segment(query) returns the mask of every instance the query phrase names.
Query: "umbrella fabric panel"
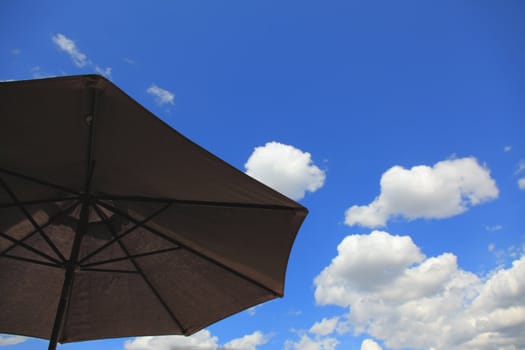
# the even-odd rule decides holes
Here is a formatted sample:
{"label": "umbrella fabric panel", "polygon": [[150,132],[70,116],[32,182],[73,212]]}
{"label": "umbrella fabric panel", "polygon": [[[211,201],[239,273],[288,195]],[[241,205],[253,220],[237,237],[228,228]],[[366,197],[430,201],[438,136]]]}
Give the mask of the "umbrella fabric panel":
{"label": "umbrella fabric panel", "polygon": [[186,334],[191,334],[218,320],[264,301],[276,298],[275,294],[253,283],[238,275],[184,249],[171,252],[137,259],[137,263],[166,304],[174,316],[180,323]]}
{"label": "umbrella fabric panel", "polygon": [[304,214],[292,211],[264,209],[255,209],[197,206],[184,206],[174,205],[151,220],[151,226],[180,242],[197,254],[201,254],[261,284],[274,291],[277,295],[282,295],[284,290],[284,277],[291,247],[298,229],[304,218]]}
{"label": "umbrella fabric panel", "polygon": [[298,204],[237,170],[172,129],[145,109],[116,87],[108,84],[102,84],[96,116],[94,135],[94,157],[96,165],[93,181],[93,190],[100,193],[125,196],[131,193],[138,196],[221,202],[271,204],[299,208]]}
{"label": "umbrella fabric panel", "polygon": [[0,309],[2,313],[0,320],[0,328],[3,333],[15,334],[43,338],[49,338],[53,324],[64,275],[61,269],[37,265],[33,265],[31,269],[27,269],[27,263],[9,259],[0,259]]}
{"label": "umbrella fabric panel", "polygon": [[[0,114],[4,127],[0,128],[0,168],[27,175],[70,188],[81,189],[85,181],[88,132],[88,125],[85,117],[91,113],[89,99],[90,92],[86,88],[86,78],[63,78],[61,79],[49,79],[26,82],[15,82],[3,83],[0,91]],[[31,199],[39,199],[35,191]],[[22,190],[20,197],[24,199]]]}
{"label": "umbrella fabric panel", "polygon": [[180,250],[136,259],[137,264],[146,277],[147,281],[139,274],[83,272],[76,274],[74,286],[68,311],[66,325],[60,338],[61,343],[89,339],[143,335],[187,334],[200,330],[209,324],[241,310],[267,300],[275,298],[275,296],[234,275],[184,251]]}
{"label": "umbrella fabric panel", "polygon": [[118,337],[146,335],[175,334],[182,334],[181,330],[173,320],[139,274],[82,271],[75,274],[74,282],[70,302],[67,308],[64,327],[59,337],[59,341],[63,343],[85,340]]}

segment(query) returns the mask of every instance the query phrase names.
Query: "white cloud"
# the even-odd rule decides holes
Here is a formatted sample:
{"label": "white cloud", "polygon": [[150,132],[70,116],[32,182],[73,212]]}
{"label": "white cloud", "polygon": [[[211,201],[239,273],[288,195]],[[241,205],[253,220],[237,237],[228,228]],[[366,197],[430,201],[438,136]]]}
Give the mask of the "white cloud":
{"label": "white cloud", "polygon": [[323,320],[314,324],[310,329],[309,332],[316,335],[321,336],[325,336],[330,334],[333,333],[337,325],[339,318],[340,317],[336,317],[328,319],[324,318],[323,319]]}
{"label": "white cloud", "polygon": [[493,232],[502,230],[503,228],[503,226],[501,225],[494,225],[490,226],[488,225],[484,225],[485,230],[489,232]]}
{"label": "white cloud", "polygon": [[366,339],[362,342],[360,350],[382,350],[378,343],[370,339]]}
{"label": "white cloud", "polygon": [[518,186],[521,190],[525,190],[525,177],[521,178],[518,181]]}
{"label": "white cloud", "polygon": [[508,152],[512,150],[512,146],[508,146],[510,145],[504,147],[504,152]]}
{"label": "white cloud", "polygon": [[216,336],[212,336],[208,330],[203,330],[188,337],[182,336],[158,336],[138,337],[124,343],[124,348],[127,350],[181,350],[185,349],[192,350],[216,350],[218,347],[218,339]]}
{"label": "white cloud", "polygon": [[97,73],[109,78],[110,77],[111,77],[112,68],[111,67],[107,67],[104,69],[98,66],[95,66],[95,70]]}
{"label": "white cloud", "polygon": [[362,206],[354,205],[346,211],[345,220],[346,225],[359,225],[367,227],[384,227],[390,218],[400,216],[412,220],[420,218],[446,218],[462,213],[472,206],[497,198],[499,191],[494,180],[490,176],[490,172],[486,167],[480,166],[474,157],[441,161],[431,167],[422,165],[406,169],[400,166],[395,166],[386,171],[380,179],[381,192],[377,198],[368,205]]}
{"label": "white cloud", "polygon": [[359,334],[366,333],[383,341],[387,348],[442,349],[502,349],[508,346],[525,347],[525,255],[513,262],[512,268],[495,270],[489,277],[483,278],[459,268],[455,257],[451,252],[427,259],[409,237],[395,236],[385,232],[375,231],[368,235],[352,235],[345,238],[338,247],[338,254],[332,261],[314,280],[316,286],[315,297],[318,304],[333,304],[349,308],[349,312],[341,322],[346,324],[344,328]]}
{"label": "white cloud", "polygon": [[256,147],[245,164],[247,174],[295,200],[299,200],[303,198],[306,192],[315,192],[323,186],[325,179],[325,172],[315,165],[311,158],[311,154],[303,151],[290,145],[283,144],[278,142],[268,142],[265,146]]}
{"label": "white cloud", "polygon": [[27,339],[27,337],[12,335],[4,335],[0,334],[0,346],[6,346],[19,344],[26,341]]}
{"label": "white cloud", "polygon": [[58,46],[60,50],[65,51],[71,58],[76,66],[81,68],[85,66],[89,63],[87,56],[78,49],[74,41],[68,38],[64,34],[59,33],[52,37],[53,42]]}
{"label": "white cloud", "polygon": [[339,321],[339,317],[334,317],[329,319],[323,318],[321,322],[316,322],[307,332],[304,330],[297,331],[300,335],[300,339],[296,341],[288,340],[285,342],[284,350],[331,350],[335,349],[339,342],[336,338],[328,336],[336,330]]}
{"label": "white cloud", "polygon": [[515,174],[517,174],[523,172],[525,169],[525,160],[521,160],[518,164],[517,169],[515,172]]}
{"label": "white cloud", "polygon": [[284,350],[334,350],[339,343],[339,341],[335,338],[328,337],[326,338],[318,338],[314,339],[305,334],[296,342],[294,342],[289,340],[285,342]]}
{"label": "white cloud", "polygon": [[232,340],[224,345],[223,348],[225,350],[256,350],[258,346],[267,343],[270,338],[259,331],[257,331],[251,334],[243,336],[245,337]]}
{"label": "white cloud", "polygon": [[173,105],[174,103],[175,95],[171,92],[167,90],[161,88],[154,84],[153,84],[147,89],[147,93],[155,97],[155,100],[158,105],[170,104]]}
{"label": "white cloud", "polygon": [[177,335],[171,335],[151,337],[140,337],[129,340],[124,343],[124,348],[127,350],[181,350],[185,349],[192,350],[216,350],[218,346],[218,338],[214,336],[207,330],[203,330],[188,337]]}
{"label": "white cloud", "polygon": [[159,336],[139,337],[129,340],[124,343],[125,350],[257,350],[257,346],[265,344],[270,337],[258,331],[230,341],[223,346],[219,346],[218,337],[214,336],[207,330],[203,330],[188,337],[184,336]]}

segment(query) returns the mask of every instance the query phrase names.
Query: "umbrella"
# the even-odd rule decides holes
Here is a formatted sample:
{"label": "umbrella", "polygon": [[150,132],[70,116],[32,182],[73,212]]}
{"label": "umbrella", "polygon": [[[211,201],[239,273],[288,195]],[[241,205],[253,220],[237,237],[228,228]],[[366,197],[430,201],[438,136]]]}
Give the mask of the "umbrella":
{"label": "umbrella", "polygon": [[307,213],[306,208],[244,174],[178,133],[153,115],[103,76],[86,75],[0,83],[0,311],[0,332],[50,339],[49,349],[55,349],[57,343],[116,337],[174,334],[189,335],[225,317],[268,300],[283,296],[286,267],[293,241]]}

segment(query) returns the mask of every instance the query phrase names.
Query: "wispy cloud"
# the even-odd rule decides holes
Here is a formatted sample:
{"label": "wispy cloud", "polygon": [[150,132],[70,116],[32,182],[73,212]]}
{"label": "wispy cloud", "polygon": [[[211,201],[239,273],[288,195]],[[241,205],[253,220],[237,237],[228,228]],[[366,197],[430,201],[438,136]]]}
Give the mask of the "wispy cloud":
{"label": "wispy cloud", "polygon": [[57,46],[60,50],[68,54],[72,60],[75,66],[79,68],[83,68],[88,66],[96,72],[106,77],[111,77],[112,68],[110,67],[102,68],[90,60],[88,58],[86,54],[80,51],[75,42],[61,33],[59,33],[53,36],[52,35],[52,40]]}
{"label": "wispy cloud", "polygon": [[89,63],[86,54],[82,53],[77,47],[74,41],[68,38],[64,34],[59,33],[52,37],[53,42],[57,45],[59,49],[67,53],[71,58],[76,66],[81,68],[85,66]]}
{"label": "wispy cloud", "polygon": [[518,174],[524,171],[525,171],[525,160],[522,160],[518,163],[517,167],[517,171],[516,169],[515,174]]}
{"label": "wispy cloud", "polygon": [[171,104],[172,106],[174,103],[175,96],[173,93],[154,84],[153,84],[147,89],[147,93],[151,95],[155,98],[155,102],[159,105]]}
{"label": "wispy cloud", "polygon": [[13,345],[19,344],[26,341],[27,339],[26,337],[13,335],[0,335],[0,346],[4,346]]}
{"label": "wispy cloud", "polygon": [[504,147],[504,152],[508,152],[512,150],[512,146],[508,146],[510,145]]}
{"label": "wispy cloud", "polygon": [[112,69],[111,67],[107,67],[104,69],[100,68],[99,66],[95,66],[95,71],[100,74],[104,76],[109,77],[111,76]]}
{"label": "wispy cloud", "polygon": [[503,226],[501,225],[484,225],[485,230],[489,232],[493,232],[498,231],[503,229]]}

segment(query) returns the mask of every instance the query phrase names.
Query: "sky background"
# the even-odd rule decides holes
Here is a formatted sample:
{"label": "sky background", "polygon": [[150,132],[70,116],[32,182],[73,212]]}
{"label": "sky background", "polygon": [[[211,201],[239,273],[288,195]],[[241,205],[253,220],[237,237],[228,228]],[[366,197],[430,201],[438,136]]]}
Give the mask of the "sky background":
{"label": "sky background", "polygon": [[[102,74],[175,129],[234,166],[301,202],[310,212],[297,237],[289,261],[284,298],[264,304],[217,323],[191,337],[156,337],[117,339],[59,345],[62,350],[102,349],[107,350],[229,349],[238,350],[519,349],[525,349],[525,67],[525,3],[521,1],[201,1],[0,1],[0,81],[95,73]],[[1,335],[0,348],[8,350],[47,349],[47,341]]]}

